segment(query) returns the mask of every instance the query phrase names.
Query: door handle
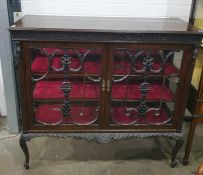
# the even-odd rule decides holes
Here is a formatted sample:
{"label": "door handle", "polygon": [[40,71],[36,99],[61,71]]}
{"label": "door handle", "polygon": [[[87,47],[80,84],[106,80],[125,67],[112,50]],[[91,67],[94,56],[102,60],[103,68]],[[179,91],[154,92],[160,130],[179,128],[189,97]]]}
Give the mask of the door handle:
{"label": "door handle", "polygon": [[102,80],[102,92],[104,92],[106,88],[106,85],[104,84],[106,84],[105,80]]}
{"label": "door handle", "polygon": [[111,84],[110,80],[107,80],[107,92],[110,92],[111,88]]}

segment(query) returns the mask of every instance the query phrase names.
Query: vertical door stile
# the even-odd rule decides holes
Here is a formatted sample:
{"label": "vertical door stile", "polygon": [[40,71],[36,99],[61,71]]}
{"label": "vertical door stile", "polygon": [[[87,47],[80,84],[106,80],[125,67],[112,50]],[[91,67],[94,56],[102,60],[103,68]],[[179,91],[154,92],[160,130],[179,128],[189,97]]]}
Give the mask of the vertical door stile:
{"label": "vertical door stile", "polygon": [[[111,83],[112,77],[112,58],[113,56],[112,51],[112,47],[108,44],[106,44],[105,49],[105,57],[106,57],[104,66],[105,74],[105,78],[104,76],[105,80],[106,88],[104,95],[105,93],[104,98],[105,96],[104,103],[105,103],[103,107],[104,107],[104,127],[107,128],[109,123],[109,119],[111,104],[111,91],[112,85],[111,87],[112,81]],[[110,86],[108,88],[109,90],[107,91],[107,82],[110,82]]]}
{"label": "vertical door stile", "polygon": [[23,117],[24,115],[23,120],[23,128],[24,130],[28,130],[30,128],[31,124],[30,118],[28,116],[28,112],[26,100],[27,94],[26,90],[28,90],[27,83],[26,84],[27,80],[25,71],[26,69],[26,58],[28,58],[29,54],[27,45],[23,42],[22,45],[23,51],[22,56],[22,60],[20,70],[20,82],[21,86],[22,102],[22,107]]}
{"label": "vertical door stile", "polygon": [[101,86],[100,91],[101,95],[100,108],[101,106],[100,117],[100,127],[101,129],[105,129],[106,127],[106,108],[107,98],[106,87],[106,83],[108,72],[108,54],[107,47],[108,46],[104,45],[101,47],[103,48],[102,51],[103,51],[102,56],[102,73],[101,84],[100,82]]}
{"label": "vertical door stile", "polygon": [[34,114],[33,107],[33,99],[32,95],[33,85],[32,76],[30,66],[31,62],[30,58],[31,54],[30,49],[30,43],[26,43],[25,41],[23,48],[24,46],[24,52],[25,50],[23,61],[24,68],[23,66],[23,71],[24,81],[26,82],[22,82],[24,85],[25,89],[23,93],[24,93],[24,97],[27,108],[26,109],[26,117],[29,123],[28,128],[31,129],[32,129],[33,125],[34,117],[33,119]]}

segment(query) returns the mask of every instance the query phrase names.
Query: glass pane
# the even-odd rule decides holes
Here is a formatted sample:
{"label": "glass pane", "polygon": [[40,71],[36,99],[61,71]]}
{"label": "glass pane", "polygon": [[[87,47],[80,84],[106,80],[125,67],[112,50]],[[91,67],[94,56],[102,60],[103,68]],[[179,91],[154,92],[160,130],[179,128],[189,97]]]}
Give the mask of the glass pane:
{"label": "glass pane", "polygon": [[175,99],[177,89],[179,80],[179,70],[180,70],[183,53],[182,51],[163,50],[140,50],[128,48],[123,48],[121,49],[115,49],[113,52],[113,65],[111,106],[110,112],[111,116],[110,120],[111,124],[124,125],[141,124],[148,125],[152,125],[171,124],[173,115]]}
{"label": "glass pane", "polygon": [[89,74],[100,74],[101,72],[101,59],[102,49],[96,48],[38,48],[32,49],[30,49],[32,63],[31,65],[31,69],[32,73],[44,73],[44,74],[48,72],[51,73],[62,73],[66,72],[73,73],[80,73],[85,72]]}
{"label": "glass pane", "polygon": [[98,124],[100,108],[99,110],[100,101],[100,84],[102,72],[101,62],[102,60],[102,48],[30,48],[31,67],[33,90],[33,108],[34,122],[35,124],[52,125],[63,125],[67,124],[72,125],[85,125]]}
{"label": "glass pane", "polygon": [[[67,124],[74,125],[89,125],[94,123],[98,125],[97,121],[99,116],[99,109],[97,105],[95,104],[76,104],[73,102],[68,102],[70,103],[65,102],[64,104],[43,104],[37,103],[34,113],[35,113],[35,123],[37,124],[50,125],[63,125]],[[70,105],[70,108],[67,107]]]}
{"label": "glass pane", "polygon": [[203,56],[203,48],[200,48],[199,51],[195,64],[195,65],[192,78],[192,85],[197,89],[198,89],[201,77],[201,76],[203,69],[203,58],[202,60]]}

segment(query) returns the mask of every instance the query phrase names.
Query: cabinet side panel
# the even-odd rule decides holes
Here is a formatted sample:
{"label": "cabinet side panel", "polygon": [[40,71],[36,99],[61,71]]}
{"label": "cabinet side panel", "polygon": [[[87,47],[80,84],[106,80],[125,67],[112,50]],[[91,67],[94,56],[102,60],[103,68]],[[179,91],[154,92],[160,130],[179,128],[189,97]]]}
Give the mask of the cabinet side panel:
{"label": "cabinet side panel", "polygon": [[180,79],[181,79],[180,85],[179,92],[176,92],[181,94],[180,97],[177,102],[177,110],[176,112],[178,117],[176,120],[176,126],[177,130],[181,131],[181,128],[183,120],[188,97],[190,84],[191,82],[192,74],[195,62],[194,56],[193,54],[197,48],[189,45],[184,49],[183,61],[182,62],[181,68],[182,66],[181,71],[180,75],[181,75]]}

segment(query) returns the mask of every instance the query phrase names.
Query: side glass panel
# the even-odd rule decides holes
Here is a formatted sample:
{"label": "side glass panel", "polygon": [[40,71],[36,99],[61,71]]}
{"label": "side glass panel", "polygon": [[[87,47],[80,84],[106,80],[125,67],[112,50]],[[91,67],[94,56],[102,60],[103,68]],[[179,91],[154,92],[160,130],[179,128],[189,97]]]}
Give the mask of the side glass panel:
{"label": "side glass panel", "polygon": [[201,48],[200,47],[199,52],[197,56],[196,63],[195,61],[195,66],[193,71],[192,82],[191,81],[192,85],[196,88],[194,89],[198,89],[199,88],[199,84],[200,82],[203,69],[203,58],[202,60],[203,52],[203,48]]}
{"label": "side glass panel", "polygon": [[138,124],[147,125],[162,125],[164,124],[171,125],[172,121],[176,94],[177,89],[179,80],[179,73],[183,52],[182,50],[169,50],[165,49],[155,50],[142,50],[134,48],[118,48],[113,50],[112,86],[111,97],[111,102],[110,117],[109,121],[110,125],[134,125]]}
{"label": "side glass panel", "polygon": [[33,105],[33,121],[34,125],[98,125],[100,110],[100,84],[102,73],[102,48],[86,48],[71,47],[67,48],[29,48],[31,63],[32,85],[33,89],[32,93]]}

